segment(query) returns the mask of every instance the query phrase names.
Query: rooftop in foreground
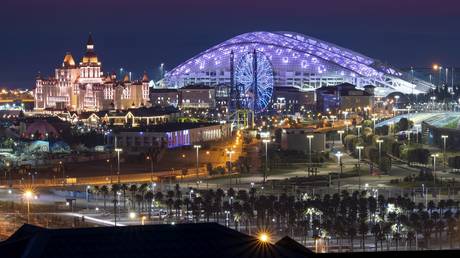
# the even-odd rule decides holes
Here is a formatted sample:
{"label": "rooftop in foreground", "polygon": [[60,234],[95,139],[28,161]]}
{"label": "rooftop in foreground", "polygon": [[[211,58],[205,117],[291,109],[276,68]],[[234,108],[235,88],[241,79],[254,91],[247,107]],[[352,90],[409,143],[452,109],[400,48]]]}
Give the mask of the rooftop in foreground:
{"label": "rooftop in foreground", "polygon": [[262,242],[255,237],[247,235],[215,223],[205,223],[201,224],[152,225],[142,226],[112,227],[81,228],[75,229],[46,229],[26,224],[8,239],[0,244],[0,256],[12,258],[17,257],[45,257],[49,258],[56,257],[96,257],[100,258],[109,257],[154,257],[201,258],[210,257],[215,258],[276,257],[305,257],[310,253],[308,249],[304,248],[288,238],[284,238],[279,243],[273,244],[266,242]]}

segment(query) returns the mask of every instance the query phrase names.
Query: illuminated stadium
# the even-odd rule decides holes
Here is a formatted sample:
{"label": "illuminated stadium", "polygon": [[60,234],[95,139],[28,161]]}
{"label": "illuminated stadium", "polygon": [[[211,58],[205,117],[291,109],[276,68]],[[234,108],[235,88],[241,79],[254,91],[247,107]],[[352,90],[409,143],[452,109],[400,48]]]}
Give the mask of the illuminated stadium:
{"label": "illuminated stadium", "polygon": [[[262,71],[258,70],[256,75],[262,79],[258,87],[262,86],[264,91],[262,95],[271,96],[272,87],[284,86],[297,87],[304,91],[313,90],[319,87],[335,85],[346,82],[362,87],[366,85],[372,85],[377,86],[375,95],[384,96],[395,91],[410,94],[415,94],[425,92],[434,87],[432,84],[417,78],[410,74],[400,71],[396,68],[369,57],[324,41],[300,34],[291,32],[251,32],[234,37],[200,53],[166,73],[164,81],[167,87],[179,88],[191,84],[202,84],[209,85],[246,83],[244,76],[250,75],[254,67],[252,59],[260,60],[265,65],[257,64]],[[257,52],[257,58],[252,58],[250,54]]]}

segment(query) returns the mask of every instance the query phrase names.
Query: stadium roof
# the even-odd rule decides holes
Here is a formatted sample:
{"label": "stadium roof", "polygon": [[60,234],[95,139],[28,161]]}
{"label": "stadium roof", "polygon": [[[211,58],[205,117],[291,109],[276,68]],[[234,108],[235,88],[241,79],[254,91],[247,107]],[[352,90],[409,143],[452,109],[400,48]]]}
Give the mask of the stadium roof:
{"label": "stadium roof", "polygon": [[202,52],[173,69],[166,74],[166,81],[170,82],[183,75],[196,71],[207,70],[211,67],[229,66],[229,56],[231,52],[237,53],[244,53],[255,49],[268,55],[270,59],[277,57],[282,57],[283,62],[297,61],[299,66],[303,68],[312,67],[319,73],[326,72],[326,66],[331,65],[340,70],[343,76],[347,76],[366,79],[368,83],[366,83],[390,89],[390,91],[400,91],[404,93],[415,93],[424,92],[434,86],[430,83],[420,80],[391,66],[374,59],[348,49],[305,35],[293,32],[251,32],[236,36]]}

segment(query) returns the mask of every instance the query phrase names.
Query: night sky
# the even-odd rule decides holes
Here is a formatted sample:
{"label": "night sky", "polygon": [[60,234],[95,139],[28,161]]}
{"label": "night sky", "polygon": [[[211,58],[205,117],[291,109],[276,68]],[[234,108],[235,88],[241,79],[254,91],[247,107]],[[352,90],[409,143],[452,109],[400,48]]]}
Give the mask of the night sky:
{"label": "night sky", "polygon": [[32,88],[38,70],[47,75],[53,74],[55,67],[60,65],[66,51],[71,51],[77,61],[81,59],[88,33],[92,32],[95,42],[95,48],[106,72],[112,72],[122,67],[138,78],[145,69],[151,77],[158,74],[158,65],[162,62],[170,69],[201,51],[236,35],[257,30],[274,31],[281,30],[298,32],[331,42],[400,67],[429,67],[434,62],[449,66],[460,66],[460,1],[455,0],[282,0],[98,0],[0,0],[0,86]]}

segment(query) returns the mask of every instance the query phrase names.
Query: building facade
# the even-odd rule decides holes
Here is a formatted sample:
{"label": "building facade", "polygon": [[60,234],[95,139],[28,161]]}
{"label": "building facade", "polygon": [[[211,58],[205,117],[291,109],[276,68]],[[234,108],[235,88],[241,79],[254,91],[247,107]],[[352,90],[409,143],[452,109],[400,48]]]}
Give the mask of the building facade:
{"label": "building facade", "polygon": [[53,77],[45,78],[39,74],[36,79],[36,83],[34,91],[34,98],[35,110],[45,110],[49,109],[79,111],[94,111],[110,109],[125,109],[146,106],[149,100],[149,80],[145,72],[142,79],[137,81],[132,81],[127,74],[123,79],[119,81],[114,74],[103,74],[102,69],[102,65],[94,49],[94,41],[90,34],[86,46],[86,52],[78,65],[69,51],[65,56],[61,67],[55,69],[55,73]]}
{"label": "building facade", "polygon": [[355,85],[346,83],[338,85],[329,87],[321,87],[316,90],[317,106],[317,111],[322,112],[356,111],[360,111],[374,108],[373,107],[373,102],[374,96],[368,91],[357,89]]}

